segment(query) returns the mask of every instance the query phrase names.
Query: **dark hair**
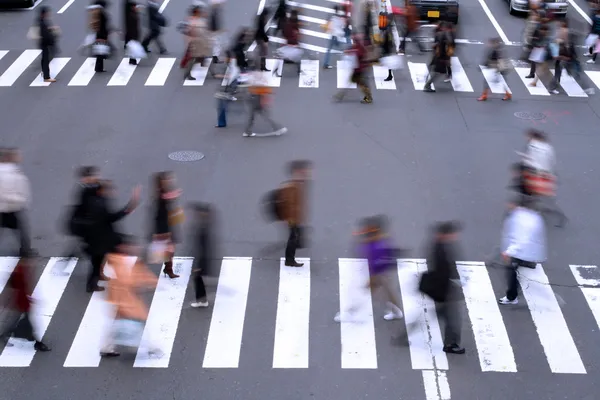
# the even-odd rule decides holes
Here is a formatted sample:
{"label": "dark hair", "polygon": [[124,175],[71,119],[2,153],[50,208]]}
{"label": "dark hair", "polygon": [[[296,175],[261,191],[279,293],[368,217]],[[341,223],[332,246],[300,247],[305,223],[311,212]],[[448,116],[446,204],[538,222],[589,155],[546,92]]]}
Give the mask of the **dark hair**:
{"label": "dark hair", "polygon": [[530,129],[528,132],[528,135],[534,139],[543,141],[547,141],[547,136],[542,132],[538,130],[534,129]]}
{"label": "dark hair", "polygon": [[98,174],[99,170],[98,167],[94,166],[84,166],[79,168],[77,174],[80,179],[87,178]]}
{"label": "dark hair", "polygon": [[289,165],[288,170],[290,174],[293,174],[298,171],[307,169],[311,167],[311,162],[307,160],[295,160],[289,163]]}
{"label": "dark hair", "polygon": [[446,221],[444,222],[438,223],[435,229],[436,233],[444,235],[447,234],[451,234],[459,232],[462,228],[461,224],[457,221]]}
{"label": "dark hair", "polygon": [[155,174],[154,177],[155,193],[160,194],[164,193],[167,191],[164,186],[163,183],[164,180],[168,179],[172,172],[168,171],[163,171]]}

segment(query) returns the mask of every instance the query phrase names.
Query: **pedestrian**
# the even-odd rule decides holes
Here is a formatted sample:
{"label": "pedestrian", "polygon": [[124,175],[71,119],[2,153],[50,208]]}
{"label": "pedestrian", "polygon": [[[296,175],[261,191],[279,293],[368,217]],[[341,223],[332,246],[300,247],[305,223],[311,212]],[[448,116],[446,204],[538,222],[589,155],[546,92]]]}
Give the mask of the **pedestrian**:
{"label": "pedestrian", "polygon": [[[259,72],[255,72],[248,89],[250,95],[249,102],[249,117],[248,122],[243,133],[243,137],[253,137],[278,136],[287,133],[287,128],[276,122],[272,118],[270,114],[270,109],[272,101],[272,89],[263,80]],[[262,115],[272,127],[273,131],[269,133],[262,134],[254,133],[253,130],[254,122],[257,114]]]}
{"label": "pedestrian", "polygon": [[230,66],[229,70],[228,82],[222,92],[225,93],[225,97],[233,101],[237,100],[234,96],[240,83],[240,76],[248,73],[249,66],[245,51],[252,37],[250,29],[247,27],[242,27],[234,39],[228,51],[227,52]]}
{"label": "pedestrian", "polygon": [[90,221],[87,230],[84,235],[86,242],[86,250],[91,261],[92,267],[88,276],[86,288],[88,293],[106,290],[97,284],[101,278],[106,255],[113,251],[121,242],[122,235],[114,224],[134,211],[138,206],[141,188],[138,186],[134,188],[131,199],[126,206],[117,211],[112,211],[111,204],[115,194],[112,182],[105,180],[100,180],[96,189],[96,193],[91,199],[90,205],[88,213]]}
{"label": "pedestrian", "polygon": [[50,8],[47,6],[42,6],[40,9],[38,26],[39,24],[39,44],[41,51],[41,64],[43,81],[49,83],[56,82],[56,79],[52,78],[50,74],[50,61],[58,51],[57,42],[57,38],[60,32],[59,28],[52,24]]}
{"label": "pedestrian", "polygon": [[[404,11],[404,20],[405,18],[404,28],[399,46],[399,53],[405,54],[406,45],[406,41],[408,37],[415,39],[418,32],[419,27],[418,18],[419,18],[418,11],[416,7],[411,1],[407,1]],[[424,46],[418,38],[415,41],[418,47],[420,52],[424,52]]]}
{"label": "pedestrian", "polygon": [[591,36],[592,40],[587,40],[589,41],[588,45],[589,45],[587,56],[592,58],[586,62],[589,64],[594,64],[597,56],[600,39],[598,38],[600,35],[600,8],[596,8],[593,13],[591,20],[592,20],[590,31],[588,38]]}
{"label": "pedestrian", "polygon": [[[392,32],[391,18],[389,18],[387,27],[380,32],[383,39],[381,43],[381,58],[394,55],[395,53],[395,46],[393,37]],[[383,81],[392,81],[393,77],[392,70],[388,68],[388,76]]]}
{"label": "pedestrian", "polygon": [[255,40],[256,40],[259,53],[259,67],[261,72],[271,72],[266,66],[266,59],[268,52],[268,46],[269,38],[265,30],[267,22],[268,16],[268,12],[267,8],[264,8],[261,14],[257,17],[255,25]]}
{"label": "pedestrian", "polygon": [[343,13],[336,4],[334,7],[334,13],[327,22],[324,27],[327,34],[330,35],[327,51],[325,55],[323,69],[331,69],[332,67],[330,63],[331,51],[335,48],[339,48],[341,45],[341,40],[345,35],[346,18]]}
{"label": "pedestrian", "polygon": [[423,89],[426,92],[436,92],[431,87],[436,77],[440,74],[448,75],[448,69],[450,65],[450,58],[453,50],[448,32],[442,24],[440,24],[440,28],[435,37],[434,46],[434,53],[431,62],[430,62],[428,78]]}
{"label": "pedestrian", "polygon": [[215,248],[216,244],[215,229],[216,229],[215,212],[211,205],[202,203],[197,203],[192,206],[195,223],[194,234],[194,263],[193,274],[195,294],[195,301],[191,303],[191,307],[196,308],[204,308],[210,306],[207,298],[206,289],[203,277],[212,275],[213,271],[213,265],[215,258]]}
{"label": "pedestrian", "polygon": [[146,53],[150,53],[149,47],[150,43],[154,41],[158,45],[161,56],[167,54],[166,48],[161,40],[162,28],[166,27],[167,23],[166,19],[160,11],[159,4],[151,0],[149,0],[147,4],[148,28],[148,33],[141,43]]}
{"label": "pedestrian", "polygon": [[[352,74],[350,77],[350,81],[356,84],[362,92],[364,96],[360,103],[364,104],[369,104],[373,102],[372,94],[365,76],[365,71],[369,66],[371,60],[368,59],[368,52],[364,44],[363,35],[359,34],[355,34],[352,46],[346,53],[347,57],[351,64]],[[348,90],[347,88],[340,89],[334,96],[332,100],[339,102],[343,100]]]}
{"label": "pedestrian", "polygon": [[373,9],[374,7],[373,0],[365,0],[363,8],[363,21],[362,25],[363,29],[363,42],[365,46],[370,46],[374,40],[372,40],[373,34]]}
{"label": "pedestrian", "polygon": [[96,59],[95,66],[95,72],[100,73],[105,72],[104,65],[104,60],[112,55],[113,47],[108,40],[112,29],[110,23],[108,14],[106,10],[107,4],[106,0],[96,0],[94,4],[90,9],[90,25],[91,31],[95,33],[95,43],[92,47],[92,52]]}
{"label": "pedestrian", "polygon": [[205,65],[205,60],[211,56],[212,52],[212,46],[207,25],[205,9],[198,6],[194,6],[191,11],[191,15],[189,19],[186,34],[187,48],[189,53],[190,61],[188,61],[185,73],[185,80],[197,80],[191,74],[193,67],[197,64]]}
{"label": "pedestrian", "polygon": [[[124,37],[125,49],[127,49],[127,45],[130,41],[139,42],[140,40],[140,21],[138,7],[137,3],[133,0],[125,0],[124,21]],[[136,58],[129,58],[129,65],[137,65],[137,61]]]}
{"label": "pedestrian", "polygon": [[[386,311],[383,317],[386,321],[394,320],[403,318],[403,313],[401,309],[400,294],[396,272],[397,268],[397,258],[398,250],[392,245],[387,228],[387,219],[383,216],[366,217],[361,223],[359,235],[362,256],[367,259],[369,270],[369,280],[366,284],[366,288],[370,290],[373,295],[382,292],[386,307]],[[349,310],[341,310],[345,312],[352,314],[358,310],[360,306],[356,305]],[[337,323],[342,321],[342,312],[336,314],[334,319]]]}
{"label": "pedestrian", "polygon": [[225,0],[211,0],[211,4],[209,20],[209,29],[211,37],[212,45],[213,49],[212,54],[212,64],[220,64],[219,56],[221,55],[221,43],[220,36],[222,33],[222,5]]}
{"label": "pedestrian", "polygon": [[458,233],[460,229],[459,223],[452,221],[438,223],[435,229],[433,242],[428,253],[427,261],[428,271],[422,276],[419,289],[430,297],[437,303],[436,307],[445,324],[443,345],[443,352],[457,354],[464,354],[465,350],[461,345],[461,327],[462,323],[460,278],[456,267]]}
{"label": "pedestrian", "polygon": [[286,0],[279,0],[277,7],[273,16],[273,18],[277,23],[275,30],[273,33],[274,36],[277,36],[279,32],[283,32],[286,23],[288,11],[288,6]]}
{"label": "pedestrian", "polygon": [[306,219],[306,207],[308,186],[311,175],[312,165],[309,161],[303,160],[296,160],[289,163],[289,170],[290,180],[285,183],[281,189],[281,202],[282,220],[286,222],[289,231],[285,252],[285,265],[292,267],[302,267],[303,263],[297,262],[295,256],[297,249],[306,247],[305,227]]}
{"label": "pedestrian", "polygon": [[174,174],[171,172],[163,171],[154,175],[153,222],[153,231],[152,239],[153,243],[161,243],[165,250],[163,273],[171,279],[180,277],[173,272],[173,258],[175,251],[175,247],[179,239],[176,231],[178,226],[182,224],[184,219],[183,209],[177,204],[182,192],[181,189],[177,188]]}
{"label": "pedestrian", "polygon": [[[10,276],[8,281],[8,285],[11,290],[10,297],[10,311],[12,314],[8,324],[0,336],[6,343],[11,336],[20,339],[24,339],[30,342],[34,342],[34,349],[38,351],[47,352],[51,350],[46,344],[41,341],[42,338],[36,337],[31,316],[31,308],[33,300],[31,297],[32,291],[31,276],[33,259],[31,253],[22,252],[21,257]],[[11,347],[11,343],[6,344]],[[41,299],[35,299],[36,302]]]}
{"label": "pedestrian", "polygon": [[28,254],[32,252],[30,232],[27,220],[27,208],[31,201],[31,189],[29,180],[19,167],[21,160],[21,155],[18,149],[13,148],[11,149],[5,149],[0,152],[0,227],[6,229],[18,231],[20,240],[20,251]]}
{"label": "pedestrian", "polygon": [[278,71],[280,67],[273,69],[273,76],[281,77],[283,72],[283,65],[286,61],[297,65],[297,74],[301,75],[301,60],[302,50],[299,46],[300,34],[300,25],[298,10],[292,10],[288,19],[286,19],[285,25],[283,31],[283,35],[286,42],[286,48],[293,48],[298,55],[294,54],[294,57],[286,57],[281,63],[281,73]]}
{"label": "pedestrian", "polygon": [[[492,72],[492,74],[500,80],[510,69],[510,62],[506,57],[502,46],[502,42],[500,38],[493,38],[488,41],[488,47],[486,51],[486,56],[483,65],[485,67]],[[481,101],[487,101],[490,89],[487,79],[484,79],[483,84],[484,88],[481,96],[476,100]],[[512,94],[503,79],[502,80],[504,87],[505,94],[502,100],[505,101],[511,100]]]}
{"label": "pedestrian", "polygon": [[504,223],[502,242],[502,258],[507,268],[507,286],[506,295],[498,300],[501,305],[513,305],[518,304],[518,267],[535,268],[537,264],[546,261],[546,239],[545,224],[542,216],[534,208],[533,198],[528,196],[521,196],[516,202],[516,206]]}

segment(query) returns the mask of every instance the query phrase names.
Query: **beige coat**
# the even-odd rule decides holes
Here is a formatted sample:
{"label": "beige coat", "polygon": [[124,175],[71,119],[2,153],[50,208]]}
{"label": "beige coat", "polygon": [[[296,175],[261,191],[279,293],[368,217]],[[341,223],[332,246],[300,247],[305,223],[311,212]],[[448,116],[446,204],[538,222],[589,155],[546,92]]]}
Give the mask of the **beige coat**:
{"label": "beige coat", "polygon": [[188,20],[189,25],[189,29],[187,37],[188,48],[190,52],[190,56],[196,58],[211,57],[213,53],[211,36],[207,28],[207,21],[203,18],[192,18]]}

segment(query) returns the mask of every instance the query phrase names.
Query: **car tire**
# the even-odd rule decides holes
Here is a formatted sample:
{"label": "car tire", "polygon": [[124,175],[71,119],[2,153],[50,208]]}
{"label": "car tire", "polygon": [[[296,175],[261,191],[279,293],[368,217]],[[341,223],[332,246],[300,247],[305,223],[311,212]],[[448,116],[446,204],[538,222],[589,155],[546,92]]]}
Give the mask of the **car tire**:
{"label": "car tire", "polygon": [[27,0],[25,5],[26,5],[27,8],[30,8],[34,6],[36,1],[37,0]]}
{"label": "car tire", "polygon": [[513,7],[512,4],[512,0],[508,0],[509,6],[509,12],[511,15],[515,15],[516,13],[516,12]]}

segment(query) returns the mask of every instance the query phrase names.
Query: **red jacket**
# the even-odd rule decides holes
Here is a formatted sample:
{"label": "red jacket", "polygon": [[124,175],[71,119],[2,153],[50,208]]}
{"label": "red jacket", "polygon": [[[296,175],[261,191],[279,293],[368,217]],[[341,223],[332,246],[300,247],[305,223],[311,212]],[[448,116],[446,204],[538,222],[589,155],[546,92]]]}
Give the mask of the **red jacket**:
{"label": "red jacket", "polygon": [[27,268],[20,260],[10,277],[10,286],[13,290],[12,296],[14,309],[20,312],[26,312],[30,311],[31,303],[29,298],[30,294],[29,278]]}

